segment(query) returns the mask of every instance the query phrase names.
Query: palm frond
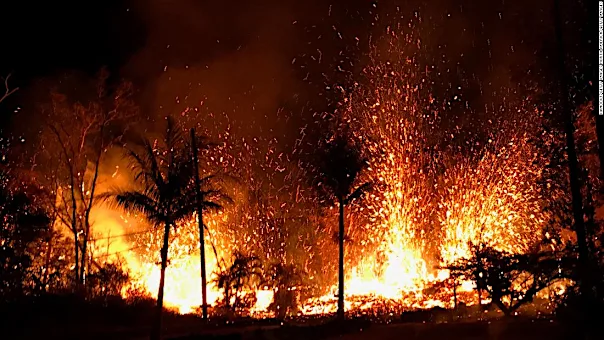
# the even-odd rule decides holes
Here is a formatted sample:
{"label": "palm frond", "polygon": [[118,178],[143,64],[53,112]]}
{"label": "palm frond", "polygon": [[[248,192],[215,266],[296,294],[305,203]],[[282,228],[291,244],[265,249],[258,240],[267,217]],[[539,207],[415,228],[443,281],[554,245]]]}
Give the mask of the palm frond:
{"label": "palm frond", "polygon": [[233,199],[228,195],[221,190],[219,189],[213,189],[211,190],[201,191],[202,203],[211,202],[221,205],[233,203]]}
{"label": "palm frond", "polygon": [[127,155],[131,162],[131,168],[134,174],[135,181],[138,181],[146,187],[156,187],[161,188],[164,184],[164,179],[161,173],[160,167],[157,161],[156,153],[150,141],[145,139],[140,143],[138,143],[138,151],[132,148],[127,151]]}
{"label": "palm frond", "polygon": [[208,201],[207,201],[203,203],[203,206],[204,210],[210,210],[214,211],[223,209],[223,205],[214,202]]}
{"label": "palm frond", "polygon": [[174,207],[170,213],[169,217],[171,221],[177,222],[181,222],[187,220],[195,212],[196,208],[195,202],[193,198],[187,198],[180,201],[180,206]]}
{"label": "palm frond", "polygon": [[167,188],[171,190],[172,194],[177,195],[184,194],[192,186],[194,177],[194,170],[189,161],[183,157],[177,156],[175,155],[172,166],[168,169],[168,173],[166,175],[166,181],[171,185]]}
{"label": "palm frond", "polygon": [[155,222],[165,222],[161,217],[161,204],[152,198],[141,193],[132,191],[133,192],[125,192],[117,194],[115,197],[117,204],[128,210],[138,211],[144,214],[150,221]]}
{"label": "palm frond", "polygon": [[215,183],[221,184],[221,185],[226,183],[231,182],[236,185],[241,185],[245,184],[243,180],[238,176],[233,174],[229,171],[221,170],[221,171],[213,173],[213,174],[205,176],[202,178],[200,180],[203,185],[205,178],[207,178]]}
{"label": "palm frond", "polygon": [[364,169],[367,165],[367,161],[363,157],[357,146],[353,144],[351,136],[345,135],[337,135],[325,145],[319,159],[318,169],[320,182],[319,189],[322,189],[323,194],[339,198],[344,199],[350,195],[354,184],[358,176]]}
{"label": "palm frond", "polygon": [[356,199],[359,198],[368,192],[372,187],[372,183],[368,182],[361,185],[344,200],[344,203],[347,204]]}
{"label": "palm frond", "polygon": [[[167,127],[164,139],[165,146],[167,151],[169,151],[167,154],[170,159],[168,160],[168,164],[174,164],[175,159],[171,157],[175,156],[176,150],[185,150],[184,146],[185,140],[182,129],[180,127],[176,122],[173,117],[169,116],[166,119],[167,123]],[[179,143],[183,143],[180,146]]]}
{"label": "palm frond", "polygon": [[118,191],[114,192],[107,192],[99,195],[99,199],[112,205],[120,208],[126,211],[131,211],[138,212],[144,215],[147,220],[153,224],[165,223],[166,221],[162,213],[162,208],[160,202],[158,202],[156,198],[148,196],[141,192],[135,191]]}
{"label": "palm frond", "polygon": [[199,180],[199,184],[200,188],[211,187],[215,185],[217,184],[215,183],[221,182],[221,178],[216,174],[212,174],[210,175],[200,176]]}
{"label": "palm frond", "polygon": [[[195,143],[199,151],[203,150],[207,150],[211,149],[220,145],[221,144],[211,141],[211,140],[207,135],[201,134],[196,134],[195,137]],[[189,140],[186,145],[187,149],[191,149],[191,145]]]}

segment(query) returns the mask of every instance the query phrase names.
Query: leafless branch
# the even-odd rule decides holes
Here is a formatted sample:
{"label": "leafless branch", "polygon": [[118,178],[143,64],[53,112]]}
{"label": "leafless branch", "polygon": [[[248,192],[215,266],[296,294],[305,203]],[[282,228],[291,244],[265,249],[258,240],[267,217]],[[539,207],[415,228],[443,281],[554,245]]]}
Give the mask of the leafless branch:
{"label": "leafless branch", "polygon": [[12,94],[18,90],[20,89],[17,87],[10,89],[8,82],[11,75],[12,74],[8,74],[7,76],[2,78],[3,82],[4,82],[5,92],[0,99],[0,103],[10,96]]}

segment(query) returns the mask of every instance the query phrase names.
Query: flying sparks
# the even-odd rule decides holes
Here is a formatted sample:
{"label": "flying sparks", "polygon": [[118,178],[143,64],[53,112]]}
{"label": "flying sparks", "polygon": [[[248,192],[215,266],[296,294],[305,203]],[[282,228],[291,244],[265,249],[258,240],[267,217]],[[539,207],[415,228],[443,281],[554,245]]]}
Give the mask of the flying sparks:
{"label": "flying sparks", "polygon": [[[539,240],[547,217],[540,207],[541,194],[536,185],[543,163],[530,139],[538,135],[534,127],[538,125],[539,115],[534,109],[521,107],[518,118],[511,111],[505,120],[520,119],[513,124],[493,123],[487,140],[474,139],[460,131],[443,134],[443,116],[451,113],[437,106],[419,62],[404,52],[406,42],[393,39],[387,53],[374,53],[371,64],[363,72],[351,90],[341,89],[345,95],[337,115],[340,122],[350,127],[368,160],[368,167],[361,179],[375,183],[375,188],[364,200],[354,204],[348,214],[346,260],[346,310],[389,310],[450,306],[452,293],[430,295],[425,288],[449,278],[448,270],[440,269],[460,258],[470,256],[469,243],[485,243],[510,253],[525,252]],[[337,220],[333,209],[321,210],[316,201],[304,185],[304,172],[287,150],[280,150],[276,139],[236,137],[236,133],[227,128],[218,148],[207,155],[207,164],[228,172],[234,169],[241,181],[232,181],[233,190],[241,193],[233,206],[220,213],[207,216],[210,247],[206,247],[207,271],[210,278],[223,268],[234,250],[256,253],[268,265],[275,261],[296,264],[308,274],[307,284],[323,286],[301,301],[300,314],[332,313],[336,308],[334,266],[335,243],[326,242],[331,236],[328,232]],[[178,226],[170,241],[165,298],[166,304],[182,313],[194,312],[201,303],[198,244],[199,237],[195,219]],[[135,248],[121,253],[137,285],[154,295],[159,281],[159,230],[123,239]],[[273,291],[259,284],[255,289],[256,301],[251,314],[265,314],[273,298]],[[222,294],[215,283],[210,280],[208,303],[216,305]],[[184,120],[196,122],[195,109],[183,112]],[[472,292],[471,282],[461,282],[458,292]],[[129,217],[121,222],[125,227],[131,224],[144,225],[143,221],[131,222],[136,217]],[[452,139],[465,141],[460,147]]]}

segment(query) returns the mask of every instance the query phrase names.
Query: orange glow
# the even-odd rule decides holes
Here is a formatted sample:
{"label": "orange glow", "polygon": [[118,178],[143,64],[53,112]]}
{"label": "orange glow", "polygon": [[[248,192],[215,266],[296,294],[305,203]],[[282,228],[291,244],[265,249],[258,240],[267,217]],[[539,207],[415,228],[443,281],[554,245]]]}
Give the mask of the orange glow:
{"label": "orange glow", "polygon": [[[426,292],[426,287],[449,279],[448,270],[437,269],[469,254],[468,242],[484,242],[502,250],[519,253],[528,250],[541,236],[541,231],[547,218],[538,203],[540,196],[536,184],[542,162],[528,139],[532,136],[531,124],[523,126],[492,124],[493,138],[484,146],[467,139],[462,150],[455,147],[455,133],[436,135],[439,112],[427,108],[423,102],[429,90],[409,69],[416,67],[413,60],[401,58],[400,66],[375,60],[375,66],[365,69],[365,82],[355,88],[344,100],[340,111],[342,122],[352,127],[358,142],[369,159],[369,167],[359,180],[375,182],[377,190],[347,208],[347,234],[354,242],[346,243],[346,310],[370,310],[385,306],[403,309],[440,306],[449,307],[453,304],[452,289],[434,296]],[[172,232],[165,288],[165,304],[183,313],[193,312],[201,303],[198,230],[193,218]],[[134,280],[132,285],[141,286],[152,296],[156,296],[159,277],[159,243],[161,229],[132,238],[121,238],[108,252],[120,252]],[[206,249],[208,279],[208,302],[214,306],[221,294],[210,278],[219,269],[218,260],[227,257],[240,244],[253,248],[242,236],[228,231],[231,210],[205,217],[210,229]],[[302,301],[301,314],[335,313],[337,285],[333,281],[325,295]],[[109,230],[141,230],[149,227],[133,216],[122,216],[120,221],[100,213],[96,215],[95,228]],[[273,296],[271,291],[259,289],[252,314],[265,315]],[[460,282],[457,290],[461,301],[471,305],[475,300],[472,282]],[[537,112],[521,109],[519,114],[527,121],[534,123],[540,119]],[[332,214],[331,223],[337,223],[337,217]],[[209,244],[216,246],[218,258]]]}

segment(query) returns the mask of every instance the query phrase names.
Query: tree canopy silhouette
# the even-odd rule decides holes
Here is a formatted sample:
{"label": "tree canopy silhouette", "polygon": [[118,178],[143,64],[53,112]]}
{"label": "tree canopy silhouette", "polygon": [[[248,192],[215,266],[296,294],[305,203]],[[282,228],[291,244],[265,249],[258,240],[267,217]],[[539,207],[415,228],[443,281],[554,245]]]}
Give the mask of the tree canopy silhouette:
{"label": "tree canopy silhouette", "polygon": [[471,244],[473,252],[471,258],[459,260],[455,263],[447,267],[454,277],[474,281],[478,291],[486,291],[494,304],[507,316],[518,310],[521,306],[531,302],[536,294],[571,275],[568,270],[571,266],[567,263],[572,260],[558,253],[550,251],[534,251],[524,254],[514,254],[497,250],[492,247],[482,244]]}
{"label": "tree canopy silhouette", "polygon": [[33,270],[35,257],[38,255],[40,243],[48,233],[49,227],[51,222],[47,212],[38,205],[35,199],[35,196],[25,190],[26,183],[16,183],[15,179],[8,176],[4,171],[0,170],[0,277],[2,277],[0,287],[0,297],[4,302],[27,294],[33,284]]}
{"label": "tree canopy silhouette", "polygon": [[[237,313],[237,308],[241,307],[242,299],[249,298],[248,295],[241,296],[242,291],[255,289],[257,285],[261,282],[263,275],[262,266],[259,259],[255,256],[251,255],[247,255],[239,251],[235,251],[232,256],[233,257],[232,264],[228,267],[223,269],[216,273],[213,281],[219,289],[223,290],[223,299],[224,307],[233,313]],[[254,301],[248,299],[243,304],[250,308]]]}

